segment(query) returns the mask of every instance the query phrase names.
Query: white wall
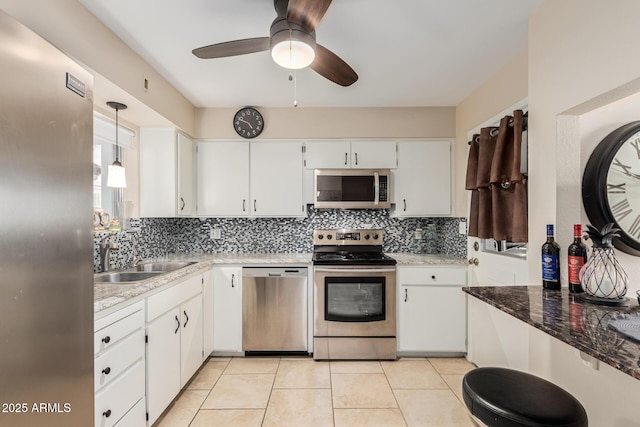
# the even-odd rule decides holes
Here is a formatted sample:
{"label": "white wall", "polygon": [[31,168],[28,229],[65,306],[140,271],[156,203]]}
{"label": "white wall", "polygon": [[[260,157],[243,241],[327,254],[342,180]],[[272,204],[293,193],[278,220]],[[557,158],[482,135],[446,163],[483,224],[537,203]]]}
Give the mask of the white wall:
{"label": "white wall", "polygon": [[[635,0],[618,0],[607,2],[596,0],[570,0],[560,1],[546,0],[531,17],[529,31],[529,231],[531,252],[542,246],[545,239],[545,224],[556,223],[557,241],[565,249],[572,241],[572,223],[588,221],[582,208],[580,188],[583,165],[595,143],[580,137],[581,115],[602,106],[604,102],[632,95],[638,85],[633,83],[640,75],[640,55],[629,53],[637,51],[637,17],[640,13],[640,3]],[[528,260],[530,284],[540,284],[541,266],[539,258],[531,255]],[[640,258],[621,255],[621,260],[628,273],[640,268]],[[616,126],[611,120],[606,126]]]}

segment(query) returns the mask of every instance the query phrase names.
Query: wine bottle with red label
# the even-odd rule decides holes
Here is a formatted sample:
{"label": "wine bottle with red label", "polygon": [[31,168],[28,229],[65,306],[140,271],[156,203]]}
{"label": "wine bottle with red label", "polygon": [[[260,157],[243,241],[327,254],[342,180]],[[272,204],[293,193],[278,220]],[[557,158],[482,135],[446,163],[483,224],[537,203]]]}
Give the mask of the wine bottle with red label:
{"label": "wine bottle with red label", "polygon": [[567,248],[568,258],[568,275],[569,291],[572,293],[576,293],[583,292],[582,286],[580,280],[579,273],[581,269],[587,261],[587,247],[582,241],[582,228],[581,224],[574,224],[574,242]]}

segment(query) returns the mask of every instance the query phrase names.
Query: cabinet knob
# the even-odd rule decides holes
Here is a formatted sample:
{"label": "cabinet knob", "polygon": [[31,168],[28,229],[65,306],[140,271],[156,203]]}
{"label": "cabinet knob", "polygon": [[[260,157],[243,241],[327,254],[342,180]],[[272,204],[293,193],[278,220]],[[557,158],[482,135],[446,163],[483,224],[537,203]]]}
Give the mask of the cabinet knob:
{"label": "cabinet knob", "polygon": [[475,258],[470,258],[468,261],[469,265],[473,265],[478,266],[479,264],[479,259],[474,257]]}
{"label": "cabinet knob", "polygon": [[436,276],[434,275],[431,276],[432,280],[436,280]]}
{"label": "cabinet knob", "polygon": [[111,371],[110,367],[106,367],[106,368],[102,370],[102,373],[106,375],[109,375]]}
{"label": "cabinet knob", "polygon": [[107,410],[102,414],[105,418],[109,418],[111,415],[111,410],[109,409]]}
{"label": "cabinet knob", "polygon": [[103,343],[108,344],[110,341],[111,340],[110,336],[105,336],[102,340]]}

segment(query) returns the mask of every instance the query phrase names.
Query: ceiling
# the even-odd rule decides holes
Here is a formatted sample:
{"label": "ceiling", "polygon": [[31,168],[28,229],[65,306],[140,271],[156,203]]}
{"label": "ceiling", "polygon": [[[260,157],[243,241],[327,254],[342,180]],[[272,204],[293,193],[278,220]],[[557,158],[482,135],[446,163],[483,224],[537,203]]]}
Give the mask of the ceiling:
{"label": "ceiling", "polygon": [[323,78],[310,69],[297,70],[295,86],[288,78],[292,71],[276,66],[268,52],[225,58],[202,60],[191,54],[193,48],[236,39],[268,36],[271,23],[275,17],[272,0],[78,0],[143,58],[197,107],[235,107],[245,105],[268,107],[290,107],[296,99],[299,107],[378,107],[455,106],[526,47],[529,17],[542,0],[334,0],[317,30],[317,42],[340,56],[359,74],[359,80],[350,87],[341,87]]}

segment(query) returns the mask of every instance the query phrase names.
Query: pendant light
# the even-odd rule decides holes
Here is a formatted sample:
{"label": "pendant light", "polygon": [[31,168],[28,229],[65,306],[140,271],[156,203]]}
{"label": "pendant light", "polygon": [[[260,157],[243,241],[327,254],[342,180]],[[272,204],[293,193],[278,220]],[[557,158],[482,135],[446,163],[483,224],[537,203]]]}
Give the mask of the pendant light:
{"label": "pendant light", "polygon": [[108,165],[108,173],[107,186],[117,188],[126,188],[126,183],[125,170],[120,161],[119,160],[119,153],[118,134],[119,130],[118,119],[118,111],[126,109],[127,105],[117,102],[111,101],[106,104],[116,110],[116,158],[112,165]]}

